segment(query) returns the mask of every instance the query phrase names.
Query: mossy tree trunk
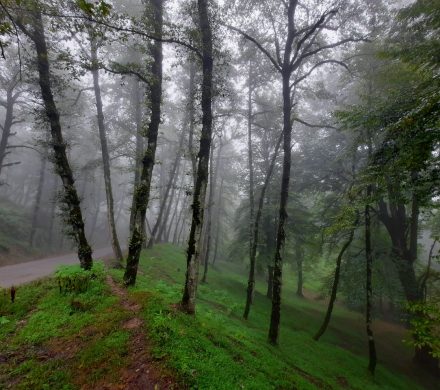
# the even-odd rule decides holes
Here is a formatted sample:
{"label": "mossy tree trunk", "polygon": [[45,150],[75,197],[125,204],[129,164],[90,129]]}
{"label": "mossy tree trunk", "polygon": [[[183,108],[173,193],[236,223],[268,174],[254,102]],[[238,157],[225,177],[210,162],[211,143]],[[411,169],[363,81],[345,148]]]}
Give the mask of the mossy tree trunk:
{"label": "mossy tree trunk", "polygon": [[213,69],[213,48],[212,35],[208,7],[208,0],[197,0],[198,8],[199,28],[202,44],[202,71],[203,75],[201,104],[202,108],[202,129],[200,141],[200,147],[198,155],[198,165],[193,197],[192,212],[192,219],[187,251],[187,267],[184,291],[181,303],[181,307],[183,311],[189,314],[195,314],[195,303],[198,280],[199,266],[202,248],[201,243],[201,236],[203,224],[205,198],[208,178],[209,161],[212,135],[212,119]]}
{"label": "mossy tree trunk", "polygon": [[[92,256],[92,250],[86,238],[82,213],[73,175],[67,156],[66,149],[66,145],[63,138],[59,113],[55,103],[51,84],[49,58],[44,27],[40,10],[38,6],[32,2],[29,2],[29,18],[21,19],[22,14],[14,20],[16,24],[24,34],[28,36],[34,44],[37,56],[36,60],[38,71],[38,78],[46,115],[50,126],[51,137],[51,141],[53,149],[53,158],[56,172],[60,176],[63,187],[62,203],[65,210],[65,221],[71,235],[77,244],[78,255],[82,269],[90,269],[93,263]],[[26,20],[26,24],[22,21]]]}
{"label": "mossy tree trunk", "polygon": [[142,170],[138,185],[135,189],[134,214],[134,224],[130,239],[129,246],[126,269],[124,275],[124,283],[126,286],[135,285],[140,254],[145,236],[145,219],[150,196],[151,182],[155,158],[159,128],[161,120],[162,80],[162,66],[163,58],[161,41],[163,28],[163,0],[151,0],[152,21],[154,29],[154,35],[158,38],[151,46],[151,52],[153,59],[151,70],[152,79],[149,88],[149,99],[151,107],[150,120],[148,128],[148,144],[142,160]]}

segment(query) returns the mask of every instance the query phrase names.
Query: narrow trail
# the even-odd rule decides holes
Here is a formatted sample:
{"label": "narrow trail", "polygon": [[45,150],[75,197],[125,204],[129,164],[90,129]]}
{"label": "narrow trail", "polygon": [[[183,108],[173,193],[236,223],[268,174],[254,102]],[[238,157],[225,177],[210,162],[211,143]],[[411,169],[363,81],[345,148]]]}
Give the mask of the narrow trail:
{"label": "narrow trail", "polygon": [[144,322],[140,317],[141,305],[130,299],[126,290],[115,282],[111,276],[107,276],[107,282],[110,287],[113,294],[119,297],[120,303],[123,308],[132,314],[130,319],[125,322],[122,327],[131,333],[129,344],[128,354],[130,357],[130,364],[122,369],[119,381],[119,384],[99,384],[100,389],[116,390],[116,389],[139,390],[170,390],[185,389],[186,387],[176,381],[171,372],[163,367],[152,357],[151,350],[151,345],[145,332],[145,326]]}

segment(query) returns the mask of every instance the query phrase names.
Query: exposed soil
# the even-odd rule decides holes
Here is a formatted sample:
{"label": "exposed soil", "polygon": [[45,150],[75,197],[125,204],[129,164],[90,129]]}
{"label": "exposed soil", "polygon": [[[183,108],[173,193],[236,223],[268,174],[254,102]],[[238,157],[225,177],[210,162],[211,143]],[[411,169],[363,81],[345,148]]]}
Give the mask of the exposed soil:
{"label": "exposed soil", "polygon": [[[119,389],[136,390],[152,390],[183,389],[187,388],[183,384],[178,382],[173,374],[168,370],[155,361],[151,354],[151,345],[145,332],[145,326],[144,322],[139,316],[141,305],[131,300],[128,295],[126,290],[120,286],[109,276],[107,281],[113,293],[120,298],[121,306],[126,310],[132,313],[132,318],[125,322],[122,326],[131,332],[128,354],[130,358],[130,362],[128,366],[122,368],[118,376],[118,383],[102,383],[94,384],[93,388],[113,390]],[[92,387],[82,386],[83,389],[92,389]]]}

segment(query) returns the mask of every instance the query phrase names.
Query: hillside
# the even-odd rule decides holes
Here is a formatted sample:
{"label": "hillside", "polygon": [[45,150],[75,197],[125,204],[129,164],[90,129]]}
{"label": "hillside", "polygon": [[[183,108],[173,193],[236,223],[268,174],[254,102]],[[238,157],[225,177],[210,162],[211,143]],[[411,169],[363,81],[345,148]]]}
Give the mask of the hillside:
{"label": "hillside", "polygon": [[[137,286],[127,292],[117,285],[123,273],[111,270],[111,279],[98,264],[94,272],[97,277],[91,281],[88,291],[74,295],[68,293],[60,294],[56,280],[50,279],[19,288],[15,304],[8,303],[6,294],[1,295],[0,319],[0,388],[31,389],[124,388],[273,389],[408,389],[434,388],[434,382],[410,366],[411,350],[401,342],[406,332],[398,326],[379,321],[374,322],[380,364],[374,379],[367,373],[366,342],[362,317],[341,307],[337,308],[329,330],[320,342],[312,341],[312,335],[320,324],[325,304],[316,300],[295,298],[292,275],[286,274],[280,345],[272,348],[266,341],[270,303],[264,295],[264,281],[259,281],[250,318],[246,323],[241,317],[244,305],[244,277],[231,264],[221,263],[209,272],[207,284],[200,285],[198,309],[195,318],[183,314],[175,308],[181,294],[186,260],[181,249],[168,245],[160,245],[142,255]],[[71,268],[64,272],[78,272]]]}

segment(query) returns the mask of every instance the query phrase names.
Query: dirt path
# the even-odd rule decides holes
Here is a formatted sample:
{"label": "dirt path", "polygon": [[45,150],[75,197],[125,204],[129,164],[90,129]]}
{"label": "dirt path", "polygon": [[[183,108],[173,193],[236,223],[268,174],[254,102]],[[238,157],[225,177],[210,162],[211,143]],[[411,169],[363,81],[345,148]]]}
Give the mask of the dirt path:
{"label": "dirt path", "polygon": [[[76,253],[66,255],[31,261],[14,265],[11,265],[0,267],[0,287],[5,288],[26,283],[48,276],[54,272],[58,265],[65,264],[77,264],[79,261]],[[97,259],[104,259],[113,256],[112,247],[94,250],[93,256]]]}
{"label": "dirt path", "polygon": [[151,347],[145,333],[144,321],[140,317],[141,305],[130,299],[125,289],[120,286],[108,275],[107,281],[113,293],[119,297],[121,305],[126,310],[132,313],[131,318],[123,324],[123,328],[131,332],[129,349],[130,363],[128,367],[124,367],[121,373],[118,385],[99,384],[99,388],[111,390],[116,389],[139,390],[152,390],[185,389],[186,387],[179,383],[178,385],[171,372],[163,368],[151,355]]}

